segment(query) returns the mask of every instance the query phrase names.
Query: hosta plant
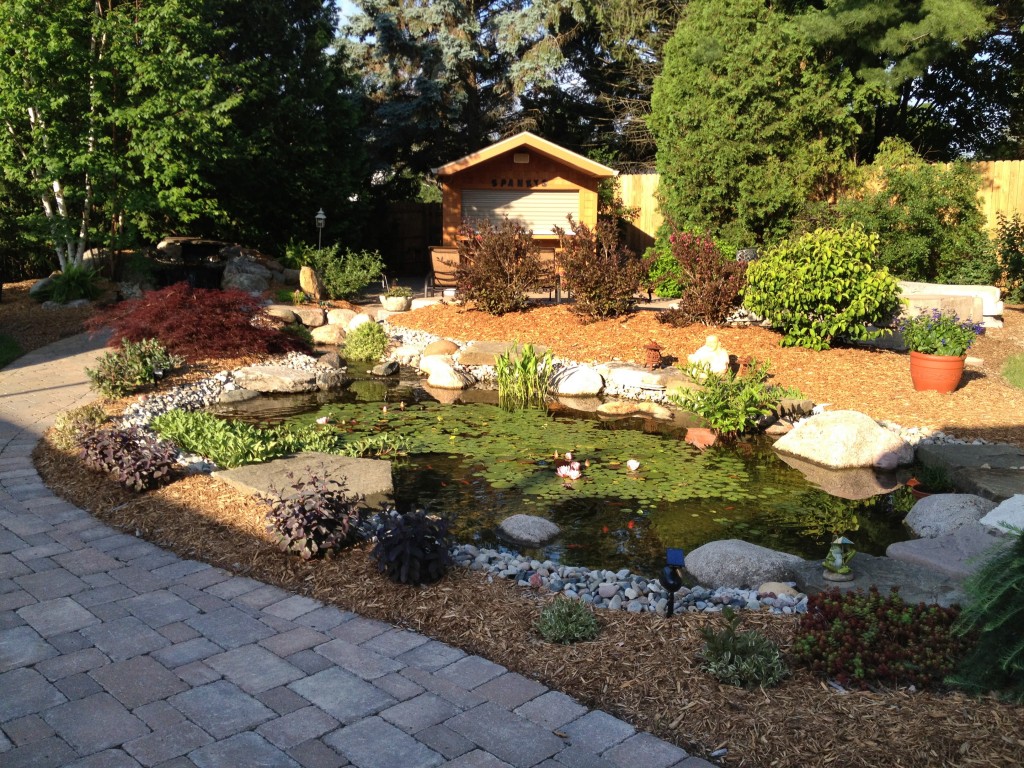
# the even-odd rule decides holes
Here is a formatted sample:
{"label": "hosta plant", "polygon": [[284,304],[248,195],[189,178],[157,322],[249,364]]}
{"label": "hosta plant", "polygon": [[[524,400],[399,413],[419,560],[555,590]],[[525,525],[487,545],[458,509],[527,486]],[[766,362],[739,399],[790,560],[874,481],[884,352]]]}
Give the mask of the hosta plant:
{"label": "hosta plant", "polygon": [[177,451],[173,445],[159,440],[140,428],[99,430],[87,434],[81,441],[81,456],[86,467],[95,471],[105,472],[128,489],[136,491],[148,490],[173,481],[177,476],[179,467],[176,462]]}
{"label": "hosta plant", "polygon": [[382,515],[376,531],[377,542],[372,552],[379,570],[395,582],[412,585],[427,584],[440,580],[446,573],[451,562],[447,520],[441,517],[430,515],[425,510],[416,510],[408,513],[400,514],[396,512]]}
{"label": "hosta plant", "polygon": [[270,505],[267,513],[268,530],[274,534],[281,550],[298,556],[305,560],[328,556],[357,541],[361,532],[360,496],[347,494],[343,483],[325,478],[315,471],[297,481],[287,490],[275,490],[263,499]]}
{"label": "hosta plant", "polygon": [[592,609],[581,601],[558,596],[554,601],[543,608],[535,626],[540,635],[548,642],[563,644],[592,640],[597,637],[600,627]]}
{"label": "hosta plant", "polygon": [[740,615],[726,607],[722,613],[727,622],[725,628],[717,631],[710,627],[700,629],[705,642],[700,654],[702,669],[723,683],[740,687],[771,687],[789,674],[778,647],[771,639],[756,631],[739,631]]}

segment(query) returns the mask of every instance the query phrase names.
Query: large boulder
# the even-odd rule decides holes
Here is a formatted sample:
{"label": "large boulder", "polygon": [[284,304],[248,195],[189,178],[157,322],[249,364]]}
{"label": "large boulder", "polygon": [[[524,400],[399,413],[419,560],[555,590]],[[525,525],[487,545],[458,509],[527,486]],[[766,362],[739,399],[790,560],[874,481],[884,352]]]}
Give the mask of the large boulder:
{"label": "large boulder", "polygon": [[986,553],[1005,542],[1006,538],[992,529],[977,523],[967,523],[949,533],[929,538],[916,539],[890,544],[886,550],[886,556],[903,562],[915,564],[946,575],[962,579],[974,573],[986,559]]}
{"label": "large boulder", "polygon": [[981,518],[979,522],[983,525],[998,529],[1002,531],[1007,531],[1012,527],[1024,530],[1024,494],[1017,494],[1004,501]]}
{"label": "large boulder", "polygon": [[472,386],[476,381],[475,377],[467,371],[461,370],[452,365],[446,365],[441,362],[432,366],[426,383],[430,386],[438,389],[461,390]]}
{"label": "large boulder", "polygon": [[351,332],[363,325],[374,322],[373,318],[369,314],[361,313],[356,313],[349,321],[347,325],[347,331]]}
{"label": "large boulder", "polygon": [[346,326],[357,313],[356,311],[348,308],[333,308],[327,311],[327,323]]}
{"label": "large boulder", "polygon": [[879,425],[866,414],[850,410],[840,410],[821,413],[804,420],[775,443],[775,449],[780,452],[806,459],[820,465],[834,468],[873,467],[881,469],[893,469],[898,466],[912,463],[914,459],[914,448],[896,434]]}
{"label": "large boulder", "polygon": [[273,304],[265,307],[265,312],[271,317],[278,319],[287,324],[292,324],[298,322],[298,318],[291,306],[280,304]]}
{"label": "large boulder", "polygon": [[439,339],[426,345],[422,352],[422,356],[439,355],[452,355],[460,349],[459,345],[452,341],[445,339]]}
{"label": "large boulder", "polygon": [[535,547],[544,545],[559,535],[560,529],[556,524],[544,518],[522,514],[516,514],[507,518],[500,523],[498,530],[499,534],[515,543],[525,546]]}
{"label": "large boulder", "polygon": [[996,508],[996,503],[976,495],[966,494],[945,493],[931,495],[918,500],[907,515],[904,522],[917,537],[929,538],[947,535],[961,527],[970,524],[976,524],[987,513]]}
{"label": "large boulder", "polygon": [[324,310],[320,307],[308,305],[294,306],[292,310],[302,324],[309,328],[316,328],[325,324],[326,320],[326,315]]}
{"label": "large boulder", "polygon": [[261,393],[281,392],[285,393],[310,392],[318,389],[315,372],[296,369],[278,365],[268,366],[247,366],[234,371],[233,379],[238,387]]}
{"label": "large boulder", "polygon": [[324,298],[326,294],[322,280],[314,269],[309,266],[302,266],[299,271],[299,285],[302,291],[308,295],[314,302],[318,302]]}
{"label": "large boulder", "polygon": [[261,293],[269,289],[270,282],[272,275],[268,269],[258,262],[242,257],[238,257],[227,262],[222,278],[221,285],[223,289],[235,289],[253,293]]}
{"label": "large boulder", "polygon": [[584,365],[577,365],[561,369],[552,379],[551,385],[556,396],[577,397],[587,397],[599,394],[604,386],[604,378],[594,368]]}
{"label": "large boulder", "polygon": [[766,581],[795,581],[797,567],[804,562],[799,556],[773,550],[740,540],[730,539],[710,542],[695,549],[685,557],[685,567],[700,584],[711,588],[730,587],[755,588]]}

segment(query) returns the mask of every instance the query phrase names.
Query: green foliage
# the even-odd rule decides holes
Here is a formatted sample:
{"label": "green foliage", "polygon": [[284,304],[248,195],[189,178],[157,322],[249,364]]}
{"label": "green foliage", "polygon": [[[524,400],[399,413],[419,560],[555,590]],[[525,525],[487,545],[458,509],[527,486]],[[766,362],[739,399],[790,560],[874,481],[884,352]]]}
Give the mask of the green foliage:
{"label": "green foliage", "polygon": [[662,212],[677,228],[727,238],[744,247],[775,240],[788,233],[792,220],[809,202],[827,199],[841,188],[849,172],[856,125],[849,113],[850,80],[846,74],[826,72],[777,7],[757,0],[691,0],[665,49],[663,71],[655,82],[649,124],[656,140]]}
{"label": "green foliage", "polygon": [[1002,371],[1002,376],[1010,385],[1019,389],[1024,389],[1024,353],[1011,355],[1004,364]]}
{"label": "green foliage", "polygon": [[442,517],[428,515],[423,509],[403,514],[383,514],[376,532],[377,542],[371,554],[377,561],[378,569],[394,582],[412,585],[429,584],[438,581],[446,574],[451,562],[447,520]]}
{"label": "green foliage", "polygon": [[340,451],[346,455],[357,457],[364,457],[368,456],[377,457],[406,455],[409,451],[409,441],[405,436],[392,432],[383,432],[346,442]]}
{"label": "green foliage", "polygon": [[710,238],[680,232],[669,235],[669,249],[678,268],[679,292],[680,301],[677,309],[670,309],[658,314],[659,321],[675,326],[686,326],[694,323],[717,324],[724,322],[743,289],[746,265],[726,258]]}
{"label": "green foliage", "polygon": [[268,530],[276,535],[279,548],[285,552],[297,555],[304,560],[326,557],[354,543],[359,536],[361,517],[359,506],[361,499],[356,495],[347,495],[343,483],[323,477],[314,470],[298,480],[288,489],[276,490],[262,499],[270,506],[267,512]]}
{"label": "green foliage", "polygon": [[918,481],[914,487],[928,493],[948,493],[953,492],[954,488],[948,473],[942,466],[924,464],[914,470],[914,478]]}
{"label": "green foliage", "polygon": [[57,447],[68,450],[78,447],[83,437],[95,431],[107,421],[107,416],[101,407],[91,404],[60,413],[54,421],[51,437],[52,441]]}
{"label": "green foliage", "polygon": [[411,298],[414,294],[413,290],[409,287],[395,284],[396,285],[389,285],[382,295],[388,297],[394,297]]}
{"label": "green foliage", "polygon": [[712,373],[706,365],[692,365],[682,367],[693,380],[701,383],[698,389],[680,389],[669,395],[670,401],[699,416],[707,422],[710,428],[724,436],[733,436],[752,430],[762,417],[772,412],[785,397],[795,396],[793,391],[767,382],[769,375],[768,365],[752,361],[749,370],[741,377],[731,369],[723,374]]}
{"label": "green foliage", "polygon": [[582,223],[575,223],[570,215],[569,222],[575,234],[568,236],[559,227],[555,230],[560,239],[561,251],[557,257],[564,279],[571,290],[574,301],[570,310],[587,318],[606,318],[625,314],[635,309],[637,292],[648,270],[647,264],[632,253],[620,240],[619,226],[608,218],[600,218],[593,230]]}
{"label": "green foliage", "polygon": [[339,245],[335,244],[320,249],[304,246],[293,246],[293,257],[299,264],[310,266],[318,273],[329,297],[333,299],[349,299],[358,295],[368,284],[379,279],[383,273],[384,263],[381,256],[377,251],[367,250],[355,251],[347,249],[341,254]]}
{"label": "green foliage", "polygon": [[81,299],[93,300],[101,293],[100,283],[101,277],[99,271],[91,268],[72,264],[68,264],[61,272],[53,276],[47,284],[35,296],[38,301],[52,301],[59,304],[64,304]]}
{"label": "green foliage", "polygon": [[129,489],[139,492],[171,483],[177,477],[176,451],[173,445],[158,440],[148,433],[138,428],[97,430],[84,435],[81,440],[81,455],[84,465],[91,470],[107,473],[117,482]]}
{"label": "green foliage", "polygon": [[182,357],[168,353],[160,342],[151,338],[135,342],[123,337],[118,351],[105,353],[99,361],[96,369],[86,369],[92,387],[108,399],[115,399],[134,392],[143,387],[152,384],[174,369],[184,364]]}
{"label": "green foliage", "polygon": [[390,339],[382,326],[375,322],[366,322],[351,331],[345,336],[344,353],[346,359],[354,361],[375,361],[380,359],[386,351]]}
{"label": "green foliage", "polygon": [[550,643],[567,644],[595,639],[599,633],[600,627],[592,609],[581,601],[559,596],[541,610],[539,618],[535,626],[542,638]]}
{"label": "green foliage", "polygon": [[313,339],[311,329],[300,322],[295,322],[282,327],[282,331],[291,335],[298,339],[303,344],[309,346],[313,346]]}
{"label": "green foliage", "polygon": [[950,682],[957,686],[979,694],[995,691],[1005,698],[1019,704],[1024,703],[1024,634],[1020,630],[1024,609],[1024,537],[1019,530],[1012,530],[1012,541],[999,547],[964,584],[968,599],[954,629],[961,636],[975,639],[974,643],[962,658]]}
{"label": "green foliage", "polygon": [[701,668],[723,683],[746,688],[774,686],[789,674],[777,645],[758,631],[739,631],[740,615],[727,606],[723,611],[727,626],[719,632],[710,627],[701,628],[701,633],[705,641],[701,654]]}
{"label": "green foliage", "polygon": [[848,221],[858,223],[867,231],[877,233],[879,240],[874,262],[901,279],[945,283],[991,284],[998,278],[998,267],[991,241],[984,230],[985,218],[978,201],[981,179],[979,172],[966,161],[956,161],[948,166],[926,162],[907,143],[894,139],[884,141],[868,173],[867,189],[861,195],[840,201],[840,215]]}
{"label": "green foliage", "polygon": [[497,315],[524,310],[528,305],[527,292],[541,284],[544,274],[539,255],[539,249],[530,232],[521,225],[506,218],[498,228],[487,221],[478,222],[474,229],[464,228],[458,246],[460,261],[456,273],[458,293],[462,301],[474,301],[479,309],[490,314]]}
{"label": "green foliage", "polygon": [[547,392],[552,369],[552,357],[549,351],[540,359],[532,344],[525,344],[498,356],[496,360],[496,376],[501,407],[511,410],[526,408],[531,406],[544,407]]}
{"label": "green foliage", "polygon": [[0,333],[0,369],[5,367],[14,360],[21,356],[24,352],[19,343],[12,337],[6,334]]}
{"label": "green foliage", "polygon": [[276,303],[299,305],[305,303],[306,297],[302,290],[277,289],[274,294]]}
{"label": "green foliage", "polygon": [[782,345],[827,350],[836,338],[862,340],[877,337],[881,332],[869,332],[867,324],[884,325],[898,308],[900,292],[896,281],[885,268],[875,269],[873,265],[878,247],[878,237],[853,226],[844,230],[820,229],[774,247],[748,266],[744,306],[770,321],[772,326],[783,333]]}
{"label": "green foliage", "polygon": [[1020,303],[1024,300],[1024,220],[1016,211],[1010,219],[1000,211],[997,215],[997,225],[995,233],[995,247],[999,263],[1003,273],[1006,296],[1009,301]]}
{"label": "green foliage", "polygon": [[873,586],[867,594],[860,590],[845,592],[835,589],[810,596],[806,613],[801,617],[792,649],[797,658],[811,670],[835,679],[842,685],[865,688],[874,683],[893,685],[913,685],[922,688],[939,684],[951,671],[964,648],[964,643],[952,630],[959,610],[921,603],[915,606],[905,603],[895,590],[886,598]]}
{"label": "green foliage", "polygon": [[915,316],[902,319],[897,326],[907,347],[912,351],[927,354],[947,356],[963,356],[983,329],[980,325],[969,320],[961,321],[953,311],[943,312],[934,308],[931,312],[923,312]]}

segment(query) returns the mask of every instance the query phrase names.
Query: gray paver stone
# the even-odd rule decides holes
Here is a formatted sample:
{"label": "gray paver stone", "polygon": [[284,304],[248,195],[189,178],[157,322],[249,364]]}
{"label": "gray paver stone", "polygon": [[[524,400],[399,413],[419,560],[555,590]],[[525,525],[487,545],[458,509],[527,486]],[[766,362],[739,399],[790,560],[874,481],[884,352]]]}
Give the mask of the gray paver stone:
{"label": "gray paver stone", "polygon": [[168,702],[191,720],[217,739],[222,739],[243,730],[249,729],[275,717],[275,713],[255,699],[242,691],[236,686],[226,681],[216,681],[171,697]]}
{"label": "gray paver stone", "polygon": [[334,666],[329,660],[317,653],[312,648],[292,654],[285,659],[294,666],[302,670],[307,674],[314,674],[330,667]]}
{"label": "gray paver stone", "polygon": [[82,699],[66,703],[49,710],[42,715],[47,723],[80,754],[84,755],[110,748],[149,733],[145,724],[129,712],[109,694],[101,692]]}
{"label": "gray paver stone", "polygon": [[282,686],[258,694],[257,699],[280,715],[285,715],[309,706],[309,702],[301,696],[287,688]]}
{"label": "gray paver stone", "polygon": [[120,603],[129,613],[155,629],[174,623],[183,621],[194,616],[199,613],[199,609],[169,591],[159,590],[127,599]]}
{"label": "gray paver stone", "polygon": [[412,698],[423,692],[424,688],[398,673],[393,673],[377,679],[373,680],[374,685],[400,701],[404,701]]}
{"label": "gray paver stone", "polygon": [[102,687],[92,678],[84,673],[78,673],[64,678],[55,682],[54,685],[59,690],[71,701],[75,701],[92,696],[103,691]]}
{"label": "gray paver stone", "polygon": [[294,622],[321,632],[326,632],[354,618],[354,614],[340,609],[334,606],[324,606],[315,610],[297,617]]}
{"label": "gray paver stone", "polygon": [[270,628],[236,608],[230,607],[218,611],[191,618],[186,623],[223,648],[229,649],[252,643],[274,634]]}
{"label": "gray paver stone", "polygon": [[446,679],[466,689],[471,690],[496,677],[506,672],[506,668],[502,666],[478,656],[467,656],[440,670],[435,674],[441,678]]}
{"label": "gray paver stone", "polygon": [[388,623],[356,616],[355,617],[336,626],[328,633],[333,637],[355,644],[359,644],[371,638],[381,634],[392,628]]}
{"label": "gray paver stone", "polygon": [[91,672],[91,676],[111,694],[127,707],[131,709],[162,699],[185,690],[187,686],[173,673],[150,656],[138,656],[130,660],[104,666]]}
{"label": "gray paver stone", "polygon": [[561,729],[569,736],[572,743],[600,755],[606,750],[632,736],[636,731],[634,727],[600,710],[593,710]]}
{"label": "gray paver stone", "polygon": [[415,734],[423,729],[443,722],[461,711],[458,707],[432,693],[425,693],[412,699],[400,703],[381,712],[381,717],[409,734]]}
{"label": "gray paver stone", "polygon": [[189,685],[195,688],[221,679],[220,674],[200,661],[198,661],[175,668],[175,673],[185,682]]}
{"label": "gray paver stone", "polygon": [[540,683],[517,673],[507,673],[489,681],[475,689],[476,693],[499,705],[508,709],[514,709],[546,692],[548,688]]}
{"label": "gray paver stone", "polygon": [[394,629],[368,640],[361,644],[362,647],[392,658],[396,658],[405,653],[428,642],[429,638],[417,632],[406,630]]}
{"label": "gray paver stone", "polygon": [[262,585],[257,588],[241,595],[234,600],[234,604],[248,607],[257,610],[261,610],[273,604],[280,602],[289,597],[289,594],[280,588],[268,585]]}
{"label": "gray paver stone", "polygon": [[122,563],[106,554],[93,548],[88,547],[79,550],[53,556],[53,560],[72,573],[79,576],[110,571],[122,567]]}
{"label": "gray paver stone", "polygon": [[0,557],[0,578],[12,578],[33,573],[31,568],[10,554],[2,554]]}
{"label": "gray paver stone", "polygon": [[578,746],[571,745],[543,765],[547,768],[547,763],[552,763],[551,768],[618,768],[616,765]]}
{"label": "gray paver stone", "polygon": [[152,733],[126,743],[123,748],[144,766],[155,766],[177,757],[183,756],[196,749],[212,743],[213,739],[202,729],[190,722],[184,721],[164,729],[156,730]]}
{"label": "gray paver stone", "polygon": [[338,768],[349,765],[348,760],[320,740],[310,740],[288,750],[288,754],[306,768]]}
{"label": "gray paver stone", "polygon": [[[122,584],[115,582],[115,584],[98,587],[89,582],[95,588],[76,594],[75,601],[84,607],[89,608],[130,598],[136,595],[134,591]],[[87,580],[91,577],[87,576],[82,579]]]}
{"label": "gray paver stone", "polygon": [[138,768],[140,763],[119,749],[110,749],[87,756],[67,765],[66,768]]}
{"label": "gray paver stone", "polygon": [[185,642],[189,640],[199,638],[200,634],[193,628],[182,622],[175,622],[159,628],[158,632],[172,643],[178,643]]}
{"label": "gray paver stone", "polygon": [[297,595],[292,595],[280,601],[267,606],[264,610],[265,613],[285,619],[289,620],[293,620],[322,606],[319,601],[305,596]]}
{"label": "gray paver stone", "polygon": [[316,652],[338,665],[366,680],[371,680],[402,669],[404,665],[400,662],[343,640],[335,639],[315,648]]}
{"label": "gray paver stone", "polygon": [[335,749],[360,768],[392,768],[396,766],[415,766],[423,768],[439,765],[444,761],[443,756],[378,717],[370,717],[338,730],[324,738],[324,742]]}
{"label": "gray paver stone", "polygon": [[63,597],[20,608],[18,614],[36,630],[42,637],[48,637],[85,628],[99,623],[100,619],[69,597]]}
{"label": "gray paver stone", "polygon": [[451,760],[475,749],[476,745],[464,737],[442,724],[438,724],[419,731],[416,735],[417,740],[425,744],[433,750],[441,754],[447,759]]}
{"label": "gray paver stone", "polygon": [[3,754],[3,762],[4,768],[62,768],[75,760],[77,756],[72,748],[64,741],[55,735],[41,741],[33,742],[9,751]]}
{"label": "gray paver stone", "polygon": [[225,599],[231,599],[262,586],[260,582],[247,577],[241,577],[233,576],[227,580],[222,581],[205,589],[209,594]]}
{"label": "gray paver stone", "polygon": [[194,560],[182,560],[176,559],[166,565],[152,570],[157,575],[169,579],[176,582],[192,574],[204,571],[211,567],[209,564]]}
{"label": "gray paver stone", "polygon": [[161,663],[169,668],[173,668],[192,663],[223,652],[221,647],[204,637],[196,637],[196,638],[179,643],[154,651],[151,655]]}
{"label": "gray paver stone", "polygon": [[450,761],[445,765],[449,768],[514,768],[510,764],[485,751],[477,749],[465,754],[454,760]]}
{"label": "gray paver stone", "polygon": [[474,707],[486,701],[483,697],[454,683],[449,680],[438,677],[435,673],[430,673],[414,667],[409,667],[401,671],[401,675],[430,691],[437,694],[463,709]]}
{"label": "gray paver stone", "polygon": [[36,714],[68,700],[63,694],[34,669],[20,668],[0,674],[0,692],[18,691],[17,697],[9,695],[0,695],[0,723],[32,714]]}
{"label": "gray paver stone", "polygon": [[19,626],[0,631],[0,672],[20,667],[25,667],[58,655],[58,651],[50,645],[32,628],[28,626]]}
{"label": "gray paver stone", "polygon": [[132,710],[134,714],[154,730],[164,730],[186,721],[186,717],[165,701],[155,701]]}
{"label": "gray paver stone", "polygon": [[3,724],[3,730],[13,745],[19,746],[49,738],[55,734],[53,730],[39,715],[33,714]]}
{"label": "gray paver stone", "polygon": [[301,709],[263,724],[256,730],[267,740],[282,749],[287,750],[311,739],[315,739],[338,727],[338,721],[317,707],[308,706]]}
{"label": "gray paver stone", "polygon": [[429,672],[433,672],[449,665],[462,658],[466,655],[461,649],[455,648],[435,640],[431,640],[398,656],[396,660]]}
{"label": "gray paver stone", "polygon": [[507,710],[493,703],[487,702],[473,709],[457,715],[444,724],[474,742],[487,751],[518,768],[532,766],[564,749],[565,743],[552,733],[521,717],[511,716]]}
{"label": "gray paver stone", "polygon": [[299,768],[299,764],[254,732],[239,733],[228,739],[205,746],[188,755],[198,768],[240,768],[244,766],[259,766],[259,768]]}
{"label": "gray paver stone", "polygon": [[88,589],[88,584],[78,577],[63,569],[58,568],[42,572],[16,577],[15,581],[24,589],[40,601],[50,600],[60,597],[66,597]]}
{"label": "gray paver stone", "polygon": [[259,644],[276,655],[283,657],[289,656],[302,650],[308,649],[328,641],[328,637],[322,633],[308,627],[299,627],[294,629],[271,636],[259,642]]}
{"label": "gray paver stone", "polygon": [[669,768],[689,756],[687,752],[648,733],[637,733],[603,753],[603,757],[621,768]]}
{"label": "gray paver stone", "polygon": [[257,693],[287,684],[304,676],[303,672],[264,648],[254,645],[246,645],[206,659],[205,663],[248,693]]}
{"label": "gray paver stone", "polygon": [[124,661],[138,655],[148,653],[170,645],[169,641],[138,619],[130,616],[83,629],[82,634],[114,661]]}
{"label": "gray paver stone", "polygon": [[343,670],[336,667],[332,667],[291,684],[289,688],[326,712],[342,723],[351,723],[396,704],[396,700],[378,688]]}
{"label": "gray paver stone", "polygon": [[36,670],[43,674],[48,680],[53,681],[76,674],[92,670],[110,663],[108,658],[98,649],[91,647],[68,653],[36,663]]}

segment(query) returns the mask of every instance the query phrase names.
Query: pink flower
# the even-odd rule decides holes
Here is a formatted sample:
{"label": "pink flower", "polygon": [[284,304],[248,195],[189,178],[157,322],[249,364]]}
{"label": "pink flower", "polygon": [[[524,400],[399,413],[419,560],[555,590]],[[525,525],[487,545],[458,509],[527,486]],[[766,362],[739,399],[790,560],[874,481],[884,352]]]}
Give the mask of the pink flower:
{"label": "pink flower", "polygon": [[316,419],[316,423],[320,425],[326,425],[329,421],[329,417],[325,416]]}
{"label": "pink flower", "polygon": [[556,473],[560,478],[573,481],[580,478],[582,474],[577,465],[575,468],[571,465],[564,465],[557,468]]}

